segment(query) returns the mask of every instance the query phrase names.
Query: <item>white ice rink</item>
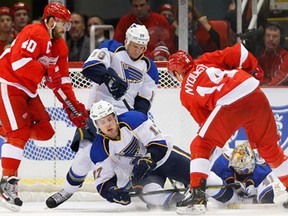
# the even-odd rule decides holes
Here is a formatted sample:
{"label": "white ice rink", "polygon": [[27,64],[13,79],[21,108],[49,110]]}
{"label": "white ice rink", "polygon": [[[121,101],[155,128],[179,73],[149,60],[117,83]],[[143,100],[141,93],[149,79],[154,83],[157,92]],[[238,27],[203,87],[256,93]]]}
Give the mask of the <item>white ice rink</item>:
{"label": "white ice rink", "polygon": [[[0,207],[0,216],[17,216],[21,215],[26,216],[80,216],[92,215],[97,216],[104,215],[102,216],[127,215],[148,216],[175,215],[179,215],[173,210],[168,211],[156,210],[148,210],[143,203],[137,200],[132,200],[131,204],[127,206],[121,206],[116,204],[112,204],[105,201],[98,201],[96,202],[67,202],[55,209],[48,209],[44,202],[27,202],[22,205],[21,211],[16,213]],[[281,207],[270,207],[264,206],[245,209],[226,209],[220,208],[214,204],[208,204],[208,209],[205,215],[210,216],[221,216],[225,215],[230,216],[238,215],[245,216],[260,216],[267,215],[288,216],[288,210]]]}

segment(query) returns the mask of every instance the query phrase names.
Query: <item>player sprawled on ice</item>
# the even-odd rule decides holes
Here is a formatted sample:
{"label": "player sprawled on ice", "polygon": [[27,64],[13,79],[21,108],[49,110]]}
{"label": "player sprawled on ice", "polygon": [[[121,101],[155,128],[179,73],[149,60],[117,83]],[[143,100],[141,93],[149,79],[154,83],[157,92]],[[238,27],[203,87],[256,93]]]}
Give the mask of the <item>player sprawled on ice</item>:
{"label": "player sprawled on ice", "polygon": [[[126,30],[126,39],[124,45],[114,40],[109,40],[103,43],[101,47],[94,50],[84,64],[82,74],[93,81],[93,86],[90,92],[89,99],[87,107],[89,108],[93,103],[103,99],[113,104],[118,115],[131,109],[137,110],[147,115],[152,103],[153,97],[156,91],[159,77],[157,68],[154,62],[149,58],[144,55],[150,37],[148,31],[144,25],[133,24]],[[74,151],[78,151],[67,174],[63,189],[50,198],[55,200],[55,204],[47,204],[51,209],[68,200],[84,181],[86,176],[91,169],[88,163],[84,162],[90,159],[85,156],[83,149],[90,145],[93,141],[95,137],[96,131],[93,123],[89,120],[89,128],[77,129],[71,147]]]}
{"label": "player sprawled on ice", "polygon": [[217,190],[207,190],[206,194],[223,203],[228,204],[238,204],[267,203],[274,203],[274,194],[285,186],[282,184],[272,171],[268,164],[255,153],[247,142],[245,143],[237,145],[234,149],[230,149],[219,156],[216,159],[212,166],[207,182],[214,185],[225,185],[238,184],[233,187],[228,187]]}
{"label": "player sprawled on ice", "polygon": [[[69,10],[59,3],[50,3],[45,7],[41,24],[35,24],[27,25],[19,34],[12,44],[10,48],[5,50],[2,54],[0,60],[0,103],[1,135],[8,139],[2,146],[2,178],[0,184],[0,204],[15,211],[19,211],[22,202],[17,193],[17,183],[19,179],[17,175],[26,142],[30,139],[39,140],[50,140],[54,134],[54,131],[50,123],[50,117],[42,103],[37,91],[38,85],[44,77],[46,81],[46,86],[52,89],[57,98],[61,101],[71,121],[78,127],[85,127],[88,115],[86,110],[83,104],[79,103],[75,97],[69,77],[68,64],[68,48],[65,41],[62,36],[71,26]],[[69,109],[63,97],[67,98],[72,104],[77,115]]]}
{"label": "player sprawled on ice", "polygon": [[[106,101],[102,100],[93,104],[90,110],[90,116],[97,130],[98,134],[92,145],[85,149],[85,156],[92,161],[96,188],[100,195],[108,201],[124,205],[127,205],[132,201],[128,192],[138,188],[143,192],[159,190],[163,190],[164,184],[167,178],[173,179],[186,185],[189,184],[189,178],[190,156],[185,152],[177,147],[172,145],[159,131],[153,122],[143,113],[136,111],[129,111],[117,116],[114,110],[113,105]],[[178,192],[164,192],[152,196],[146,195],[142,197],[142,200],[149,205],[158,206],[165,208],[175,206],[175,202],[183,199],[183,195]],[[46,202],[48,206],[55,206],[55,199],[49,198]]]}
{"label": "player sprawled on ice", "polygon": [[[169,57],[168,64],[168,69],[178,80],[182,82],[181,87],[180,98],[183,105],[190,113],[200,127],[199,131],[190,146],[191,155],[190,184],[191,189],[190,193],[187,197],[177,204],[177,212],[180,214],[201,214],[206,212],[206,208],[207,202],[205,193],[206,185],[206,181],[210,171],[210,163],[209,159],[213,150],[217,146],[222,148],[230,137],[241,127],[243,127],[247,135],[252,148],[257,148],[259,154],[269,165],[286,188],[288,188],[288,157],[284,154],[283,150],[278,143],[280,137],[277,132],[277,128],[274,116],[268,100],[259,87],[259,81],[255,77],[259,79],[263,78],[263,71],[258,65],[257,60],[242,44],[238,43],[233,46],[210,53],[206,53],[194,61],[190,55],[183,51],[179,51]],[[281,197],[286,200],[287,193]]]}

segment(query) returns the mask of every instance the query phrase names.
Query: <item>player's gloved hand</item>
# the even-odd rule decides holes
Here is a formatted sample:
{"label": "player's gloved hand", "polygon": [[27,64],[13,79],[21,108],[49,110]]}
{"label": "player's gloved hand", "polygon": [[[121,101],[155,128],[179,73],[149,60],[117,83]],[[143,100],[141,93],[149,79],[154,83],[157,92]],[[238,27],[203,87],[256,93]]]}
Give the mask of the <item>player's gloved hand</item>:
{"label": "player's gloved hand", "polygon": [[149,157],[145,157],[137,156],[131,161],[134,166],[132,171],[133,175],[133,180],[138,180],[143,178],[147,176],[152,173],[155,167],[156,167],[156,163],[150,158]]}
{"label": "player's gloved hand", "polygon": [[88,115],[87,111],[85,107],[82,103],[79,103],[75,106],[74,106],[77,112],[77,113],[72,112],[67,106],[65,107],[64,108],[70,120],[76,127],[81,128],[85,128],[83,127],[87,126],[88,119]]}
{"label": "player's gloved hand", "polygon": [[264,77],[264,73],[263,69],[259,66],[257,66],[257,67],[252,73],[252,74],[255,78],[261,82],[262,82]]}
{"label": "player's gloved hand", "polygon": [[60,71],[59,73],[59,69],[58,65],[54,65],[47,68],[47,75],[45,77],[45,83],[47,87],[53,90],[58,90],[60,88],[61,84],[61,79],[62,79]]}
{"label": "player's gloved hand", "polygon": [[114,202],[123,205],[127,205],[131,203],[131,199],[128,191],[125,191],[125,189],[116,187],[117,186],[114,186],[110,188],[107,193],[106,198],[109,202]]}
{"label": "player's gloved hand", "polygon": [[119,77],[118,75],[112,68],[108,68],[107,73],[104,78],[104,82],[106,85],[113,98],[117,100],[120,100],[125,93],[126,93],[128,86],[127,82],[126,82]]}
{"label": "player's gloved hand", "polygon": [[254,185],[252,185],[254,184],[250,185],[246,187],[244,192],[245,196],[249,197],[257,194],[257,191]]}

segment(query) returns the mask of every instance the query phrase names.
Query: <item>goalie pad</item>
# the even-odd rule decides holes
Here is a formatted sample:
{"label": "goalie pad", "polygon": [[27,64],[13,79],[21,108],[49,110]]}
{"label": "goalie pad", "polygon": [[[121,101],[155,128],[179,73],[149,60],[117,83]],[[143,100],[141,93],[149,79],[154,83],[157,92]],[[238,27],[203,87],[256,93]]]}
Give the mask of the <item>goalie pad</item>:
{"label": "goalie pad", "polygon": [[88,122],[87,126],[89,127],[81,128],[77,128],[74,135],[71,146],[69,147],[75,152],[77,152],[79,148],[80,141],[86,139],[84,140],[88,140],[92,142],[93,142],[96,137],[96,129],[92,121],[89,116],[88,121]]}

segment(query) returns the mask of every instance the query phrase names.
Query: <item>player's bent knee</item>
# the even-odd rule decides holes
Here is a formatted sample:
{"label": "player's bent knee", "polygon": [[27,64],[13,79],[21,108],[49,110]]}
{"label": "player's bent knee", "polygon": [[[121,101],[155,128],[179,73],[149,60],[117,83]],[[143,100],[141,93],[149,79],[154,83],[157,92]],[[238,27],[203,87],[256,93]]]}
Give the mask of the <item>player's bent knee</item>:
{"label": "player's bent knee", "polygon": [[44,141],[48,140],[52,138],[54,134],[55,133],[53,128],[50,123],[51,122],[41,122],[34,124],[31,128],[31,134],[30,138],[35,140]]}
{"label": "player's bent knee", "polygon": [[261,157],[263,157],[267,163],[272,167],[270,168],[275,168],[282,164],[285,159],[285,156],[283,150],[280,146],[275,143],[276,144],[270,144],[262,145],[258,147],[258,151]]}
{"label": "player's bent knee", "polygon": [[24,147],[27,141],[29,140],[31,132],[30,127],[26,126],[17,130],[9,132],[7,135],[7,142],[12,144],[14,146],[18,147],[22,149],[24,149]]}
{"label": "player's bent knee", "polygon": [[206,141],[202,138],[203,137],[197,136],[192,142],[190,146],[191,155],[191,159],[200,158],[204,158],[209,159],[213,150],[215,147],[216,146],[211,143]]}

